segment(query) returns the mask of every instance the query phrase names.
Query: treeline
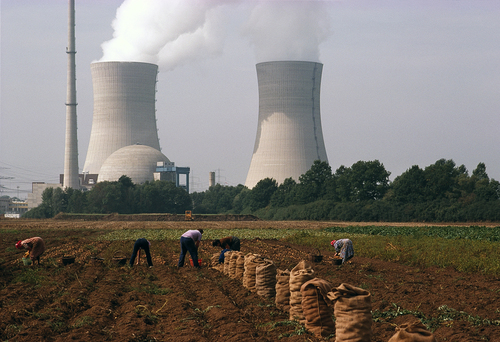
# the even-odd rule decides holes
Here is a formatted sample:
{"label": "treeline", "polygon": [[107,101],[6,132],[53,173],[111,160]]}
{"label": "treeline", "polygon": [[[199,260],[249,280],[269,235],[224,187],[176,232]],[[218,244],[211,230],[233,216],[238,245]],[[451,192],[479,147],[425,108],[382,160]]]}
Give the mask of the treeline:
{"label": "treeline", "polygon": [[464,165],[458,166],[451,160],[440,159],[435,163],[423,169],[417,166],[413,166],[391,182],[389,178],[390,174],[378,160],[370,161],[359,161],[350,167],[341,166],[334,173],[326,162],[316,161],[308,172],[302,175],[297,182],[290,178],[278,185],[274,179],[263,179],[251,190],[241,185],[234,187],[215,186],[204,192],[192,194],[194,212],[203,213],[216,213],[253,214],[263,219],[278,220],[317,220],[409,222],[463,222],[500,221],[500,183],[488,177],[485,164],[480,162],[470,176]]}
{"label": "treeline", "polygon": [[464,165],[458,166],[451,160],[442,159],[423,169],[413,166],[390,182],[390,174],[378,160],[357,162],[350,167],[341,166],[334,173],[327,162],[316,161],[308,171],[300,177],[298,182],[289,177],[280,185],[274,179],[264,178],[252,190],[242,186],[222,186],[218,184],[203,192],[196,192],[189,195],[182,189],[175,187],[173,183],[156,181],[134,186],[128,177],[122,176],[119,181],[98,183],[92,190],[86,192],[70,189],[47,189],[43,194],[43,204],[24,215],[32,217],[51,217],[60,212],[81,213],[182,213],[186,210],[192,210],[194,214],[253,214],[263,219],[276,220],[320,220],[418,222],[463,222],[500,221],[500,183],[488,177],[485,164],[480,162],[470,176]]}
{"label": "treeline", "polygon": [[46,188],[42,194],[42,204],[24,214],[22,218],[50,218],[61,212],[66,213],[90,213],[105,214],[114,213],[125,214],[148,213],[170,213],[183,214],[192,207],[190,195],[183,189],[176,187],[173,182],[160,181],[148,182],[138,185],[134,184],[128,176],[122,176],[117,182],[99,182],[89,191],[76,190],[71,188]]}

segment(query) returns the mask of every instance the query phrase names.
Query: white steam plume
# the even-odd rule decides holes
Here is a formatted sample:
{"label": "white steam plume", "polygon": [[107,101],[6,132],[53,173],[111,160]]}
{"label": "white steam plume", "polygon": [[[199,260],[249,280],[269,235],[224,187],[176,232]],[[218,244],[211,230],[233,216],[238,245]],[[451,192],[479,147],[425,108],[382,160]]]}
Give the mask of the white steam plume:
{"label": "white steam plume", "polygon": [[319,47],[330,35],[330,19],[327,6],[328,1],[308,0],[301,1],[255,1],[256,5],[252,11],[249,19],[244,28],[243,33],[249,37],[250,41],[255,48],[257,62],[284,60],[294,60],[319,62]]}
{"label": "white steam plume", "polygon": [[232,13],[237,12],[236,6],[225,12],[223,6],[241,4],[249,11],[249,18],[243,28],[243,34],[248,37],[255,50],[257,62],[280,60],[294,60],[319,61],[319,45],[330,36],[330,20],[327,9],[327,1],[312,0],[290,1],[196,0],[125,0],[118,9],[112,25],[114,32],[112,39],[102,44],[103,56],[100,61],[126,61],[157,63],[162,70],[171,70],[180,65],[193,60],[216,56],[222,53],[224,41],[227,31],[225,25],[229,20]]}
{"label": "white steam plume", "polygon": [[215,56],[222,52],[224,37],[223,17],[218,9],[221,5],[235,3],[235,1],[209,0],[125,0],[118,9],[112,25],[114,32],[112,39],[102,44],[103,56],[100,61],[126,61],[147,62],[157,64],[163,69],[170,70],[190,60]]}

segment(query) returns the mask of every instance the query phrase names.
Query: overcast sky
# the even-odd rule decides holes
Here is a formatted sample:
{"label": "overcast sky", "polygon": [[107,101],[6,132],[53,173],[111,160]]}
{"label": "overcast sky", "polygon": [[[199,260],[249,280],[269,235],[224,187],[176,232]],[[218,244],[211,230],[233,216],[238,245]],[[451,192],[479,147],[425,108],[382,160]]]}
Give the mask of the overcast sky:
{"label": "overcast sky", "polygon": [[[157,63],[160,69],[157,88],[157,121],[162,152],[178,166],[191,166],[191,191],[203,191],[208,188],[209,172],[216,171],[216,180],[228,185],[244,184],[252,156],[257,127],[258,94],[255,64],[261,61],[287,59],[320,61],[323,65],[321,96],[322,129],[329,161],[334,172],[340,165],[349,166],[358,161],[379,160],[391,174],[391,181],[414,164],[424,168],[442,158],[451,159],[458,165],[464,164],[471,174],[479,162],[485,162],[490,178],[500,179],[500,2],[491,0],[365,1],[356,0],[315,2],[277,1],[264,3],[255,1],[76,0],[77,99],[79,166],[81,173],[86,157],[92,123],[93,101],[90,64],[106,56],[104,60],[132,60]],[[1,194],[26,198],[33,181],[57,183],[63,170],[65,138],[68,0],[1,0],[1,56],[0,185],[4,187]]]}

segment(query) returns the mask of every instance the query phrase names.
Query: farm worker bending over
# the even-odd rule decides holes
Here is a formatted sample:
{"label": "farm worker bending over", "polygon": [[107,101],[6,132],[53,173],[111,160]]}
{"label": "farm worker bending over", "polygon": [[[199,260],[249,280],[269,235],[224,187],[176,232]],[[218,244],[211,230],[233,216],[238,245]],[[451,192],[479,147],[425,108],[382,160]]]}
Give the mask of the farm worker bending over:
{"label": "farm worker bending over", "polygon": [[189,230],[182,235],[180,239],[181,252],[178,263],[178,267],[184,267],[184,260],[188,250],[193,261],[193,267],[200,268],[198,261],[198,254],[197,252],[202,239],[203,229],[199,229],[195,230]]}
{"label": "farm worker bending over", "polygon": [[235,251],[240,251],[240,239],[234,236],[229,236],[219,240],[217,239],[213,240],[212,246],[214,247],[218,246],[222,248],[223,249],[229,249]]}
{"label": "farm worker bending over", "polygon": [[335,247],[336,254],[342,258],[342,263],[344,264],[354,256],[354,251],[352,241],[348,239],[341,239],[339,240],[335,240],[331,241],[331,246]]}
{"label": "farm worker bending over", "polygon": [[24,248],[28,250],[30,258],[34,265],[35,260],[37,260],[39,265],[40,263],[40,256],[44,253],[45,249],[45,245],[43,239],[39,237],[33,237],[28,239],[20,241],[15,244],[16,248],[21,250]]}
{"label": "farm worker bending over", "polygon": [[140,253],[142,248],[145,252],[147,260],[148,265],[151,269],[153,266],[150,251],[150,247],[151,243],[146,239],[144,238],[140,238],[135,241],[132,255],[129,264],[131,268],[134,264],[134,260],[138,254],[138,258],[137,263],[138,265],[140,260]]}

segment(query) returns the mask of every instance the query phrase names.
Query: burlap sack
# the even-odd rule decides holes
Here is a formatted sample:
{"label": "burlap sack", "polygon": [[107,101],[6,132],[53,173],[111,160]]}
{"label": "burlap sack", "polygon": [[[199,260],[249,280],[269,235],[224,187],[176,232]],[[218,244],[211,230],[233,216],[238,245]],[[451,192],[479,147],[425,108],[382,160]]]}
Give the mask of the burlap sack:
{"label": "burlap sack", "polygon": [[243,278],[244,270],[245,254],[241,252],[238,252],[238,257],[236,261],[235,275],[235,279],[237,279],[239,280]]}
{"label": "burlap sack", "polygon": [[215,269],[221,272],[223,271],[223,264],[219,264],[219,259],[220,253],[215,253],[211,256],[210,261],[210,266]]}
{"label": "burlap sack", "polygon": [[255,281],[256,267],[261,264],[265,263],[263,258],[259,255],[250,253],[245,256],[244,268],[243,281],[243,286],[252,292],[256,292],[255,285]]}
{"label": "burlap sack", "polygon": [[396,334],[390,338],[389,342],[435,342],[437,341],[433,334],[429,331],[426,328],[420,321],[415,321],[415,322],[403,324],[396,328]]}
{"label": "burlap sack", "polygon": [[218,265],[219,264],[218,259],[220,254],[218,253],[214,253],[210,258],[210,266],[213,267]]}
{"label": "burlap sack", "polygon": [[265,260],[266,263],[256,266],[256,291],[259,296],[266,298],[271,298],[275,296],[276,292],[276,273],[277,275],[276,267],[272,260],[266,259]]}
{"label": "burlap sack", "polygon": [[229,263],[229,268],[228,273],[229,277],[234,278],[235,278],[236,262],[240,252],[234,251],[231,254],[230,260]]}
{"label": "burlap sack", "polygon": [[302,285],[306,282],[314,278],[315,273],[311,263],[305,260],[302,260],[291,270],[289,282],[290,292],[290,320],[295,320],[302,324],[306,323],[305,322],[305,318],[303,314],[302,307],[302,296],[300,290]]}
{"label": "burlap sack", "polygon": [[334,310],[336,322],[336,342],[362,342],[371,341],[372,332],[371,295],[368,291],[348,284],[342,284],[328,294],[328,298],[334,303]]}
{"label": "burlap sack", "polygon": [[231,255],[234,252],[230,251],[228,251],[224,253],[224,274],[228,275],[229,274],[229,270]]}
{"label": "burlap sack", "polygon": [[290,289],[289,285],[290,271],[288,270],[279,270],[278,268],[276,278],[276,296],[275,303],[277,308],[284,311],[289,311],[290,305]]}
{"label": "burlap sack", "polygon": [[303,284],[301,288],[302,300],[302,308],[304,315],[306,328],[310,331],[317,337],[327,337],[335,332],[335,324],[333,318],[333,309],[328,304],[332,304],[328,297],[328,293],[333,290],[333,285],[327,281],[319,278],[315,278]]}

